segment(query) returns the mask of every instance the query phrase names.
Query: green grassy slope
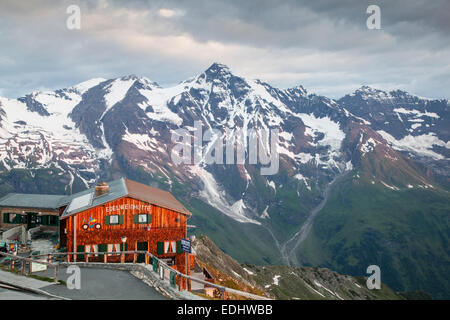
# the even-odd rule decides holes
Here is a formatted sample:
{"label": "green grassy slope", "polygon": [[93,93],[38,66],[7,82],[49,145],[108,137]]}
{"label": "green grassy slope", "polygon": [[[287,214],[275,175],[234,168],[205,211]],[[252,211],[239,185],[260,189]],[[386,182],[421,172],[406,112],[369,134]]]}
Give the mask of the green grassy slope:
{"label": "green grassy slope", "polygon": [[319,214],[308,238],[301,246],[298,253],[302,263],[323,266],[342,273],[354,275],[366,275],[366,268],[371,264],[380,265],[382,281],[397,291],[422,290],[433,295],[434,298],[450,298],[450,280],[448,276],[450,265],[449,237],[450,233],[450,192],[436,188],[402,188],[398,191],[391,190],[378,181],[373,184],[371,179],[363,176],[359,179],[354,173],[334,188],[326,205]]}
{"label": "green grassy slope", "polygon": [[192,199],[186,207],[194,214],[188,224],[197,226],[189,230],[189,234],[199,235],[206,234],[224,252],[232,257],[242,263],[265,264],[271,264],[279,262],[279,253],[271,236],[266,229],[259,225],[248,223],[240,223],[227,216],[200,200]]}

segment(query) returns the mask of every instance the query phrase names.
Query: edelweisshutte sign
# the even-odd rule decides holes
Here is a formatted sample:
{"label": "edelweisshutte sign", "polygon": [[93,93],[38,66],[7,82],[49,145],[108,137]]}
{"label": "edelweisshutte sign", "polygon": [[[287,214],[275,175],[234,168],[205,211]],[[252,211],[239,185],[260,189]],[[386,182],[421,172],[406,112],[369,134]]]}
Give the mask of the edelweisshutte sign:
{"label": "edelweisshutte sign", "polygon": [[120,204],[122,205],[117,205],[109,206],[105,207],[105,209],[106,213],[115,212],[119,212],[125,210],[135,210],[143,212],[150,212],[151,210],[151,205],[131,204]]}

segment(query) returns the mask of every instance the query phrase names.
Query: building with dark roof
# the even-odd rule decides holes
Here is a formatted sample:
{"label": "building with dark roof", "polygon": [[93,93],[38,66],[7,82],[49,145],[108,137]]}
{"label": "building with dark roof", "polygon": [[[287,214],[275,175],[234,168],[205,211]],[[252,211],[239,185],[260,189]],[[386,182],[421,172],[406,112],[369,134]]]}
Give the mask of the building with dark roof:
{"label": "building with dark roof", "polygon": [[[107,258],[112,262],[119,261],[120,251],[146,250],[165,260],[184,273],[187,259],[181,249],[181,239],[187,237],[187,219],[192,215],[171,193],[130,180],[122,178],[108,183],[99,183],[97,186],[69,196],[64,196],[28,194],[9,194],[0,200],[1,228],[10,228],[20,223],[26,225],[28,229],[37,226],[48,226],[60,230],[60,246],[66,248],[67,252],[81,252],[76,260],[104,261],[104,253],[108,251]],[[127,260],[137,258],[132,255],[125,255]],[[138,262],[144,259],[144,254],[137,257]],[[44,218],[49,215],[53,218]]]}
{"label": "building with dark roof", "polygon": [[36,194],[27,194],[11,193],[0,199],[0,229],[9,229],[23,224],[28,230],[40,225],[43,228],[57,231],[59,223],[60,209],[64,200],[67,196]]}

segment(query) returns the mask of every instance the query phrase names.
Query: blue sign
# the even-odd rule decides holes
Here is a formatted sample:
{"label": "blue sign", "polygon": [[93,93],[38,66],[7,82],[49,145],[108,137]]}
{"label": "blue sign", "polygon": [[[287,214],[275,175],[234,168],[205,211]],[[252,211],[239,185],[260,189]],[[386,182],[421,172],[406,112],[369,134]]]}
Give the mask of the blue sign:
{"label": "blue sign", "polygon": [[191,253],[191,241],[187,239],[183,239],[183,238],[180,240],[181,244],[181,250],[184,252]]}

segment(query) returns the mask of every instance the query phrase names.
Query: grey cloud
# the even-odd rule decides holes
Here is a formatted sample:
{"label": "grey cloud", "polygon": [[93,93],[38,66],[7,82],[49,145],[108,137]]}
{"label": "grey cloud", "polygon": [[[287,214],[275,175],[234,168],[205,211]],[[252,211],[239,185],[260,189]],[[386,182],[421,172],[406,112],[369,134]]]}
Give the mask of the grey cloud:
{"label": "grey cloud", "polygon": [[[238,74],[254,78],[259,78],[277,86],[288,87],[302,84],[313,91],[334,97],[338,97],[365,83],[404,89],[420,95],[435,97],[448,97],[450,42],[450,11],[449,2],[441,0],[429,1],[351,1],[347,0],[285,1],[190,0],[126,1],[115,0],[63,1],[37,0],[30,2],[2,0],[0,4],[0,89],[1,94],[11,97],[22,95],[34,89],[53,89],[71,85],[93,77],[114,77],[133,73],[147,77],[164,85],[173,84],[199,73],[215,61],[226,63]],[[70,31],[65,28],[66,8],[71,3],[79,3],[82,9],[82,31]],[[366,9],[369,4],[378,4],[382,11],[382,30],[371,31],[366,28]],[[158,15],[158,9],[172,9],[178,14],[169,18]]]}

